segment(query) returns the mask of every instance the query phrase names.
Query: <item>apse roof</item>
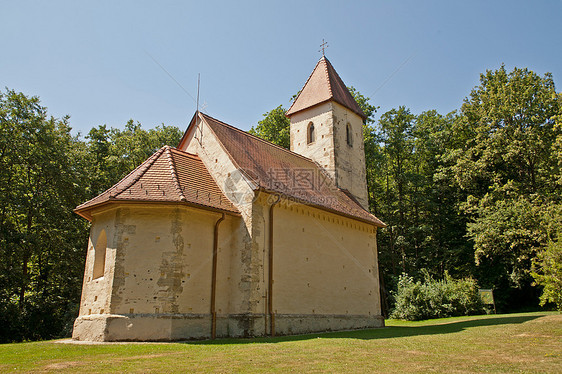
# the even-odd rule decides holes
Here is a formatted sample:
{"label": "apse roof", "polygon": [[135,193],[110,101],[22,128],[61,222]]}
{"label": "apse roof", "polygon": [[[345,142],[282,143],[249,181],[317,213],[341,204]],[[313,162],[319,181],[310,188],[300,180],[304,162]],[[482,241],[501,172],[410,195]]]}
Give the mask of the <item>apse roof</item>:
{"label": "apse roof", "polygon": [[238,214],[238,210],[224,195],[198,156],[165,145],[144,162],[112,187],[94,198],[78,206],[74,212],[90,220],[91,216],[91,210],[99,206],[112,202],[141,202],[164,203],[182,203],[199,207]]}

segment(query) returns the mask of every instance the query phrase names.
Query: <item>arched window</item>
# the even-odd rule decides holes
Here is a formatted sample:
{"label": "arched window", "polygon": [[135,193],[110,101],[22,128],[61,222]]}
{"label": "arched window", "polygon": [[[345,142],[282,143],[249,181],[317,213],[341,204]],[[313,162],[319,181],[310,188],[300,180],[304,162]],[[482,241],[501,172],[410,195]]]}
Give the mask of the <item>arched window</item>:
{"label": "arched window", "polygon": [[308,125],[307,136],[307,143],[309,144],[315,141],[315,130],[314,125],[311,121]]}
{"label": "arched window", "polygon": [[351,126],[348,122],[347,124],[346,127],[346,141],[349,147],[350,145],[350,148],[353,144],[353,138]]}
{"label": "arched window", "polygon": [[104,276],[105,267],[105,263],[107,244],[107,237],[104,229],[99,235],[94,247],[94,259],[93,276],[93,280]]}

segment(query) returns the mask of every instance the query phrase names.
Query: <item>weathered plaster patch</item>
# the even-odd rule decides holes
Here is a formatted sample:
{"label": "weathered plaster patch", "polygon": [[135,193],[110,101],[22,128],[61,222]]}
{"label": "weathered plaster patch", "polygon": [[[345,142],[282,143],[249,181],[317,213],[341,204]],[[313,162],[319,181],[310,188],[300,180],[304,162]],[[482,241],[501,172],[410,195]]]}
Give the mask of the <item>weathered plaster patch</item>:
{"label": "weathered plaster patch", "polygon": [[113,243],[116,252],[115,257],[113,286],[111,295],[110,308],[109,312],[114,313],[121,304],[122,300],[122,295],[125,290],[124,288],[126,275],[124,265],[128,250],[129,244],[129,236],[136,234],[136,225],[126,225],[131,213],[129,208],[119,208],[116,210],[115,217]]}
{"label": "weathered plaster patch", "polygon": [[163,308],[162,312],[169,313],[179,313],[179,309],[178,298],[181,294],[183,290],[182,281],[185,276],[184,267],[184,239],[181,233],[183,224],[182,215],[179,208],[175,208],[170,215],[170,232],[172,235],[172,241],[174,246],[171,251],[163,251],[160,266],[160,277],[157,282],[158,286],[162,287],[158,293],[158,300]]}

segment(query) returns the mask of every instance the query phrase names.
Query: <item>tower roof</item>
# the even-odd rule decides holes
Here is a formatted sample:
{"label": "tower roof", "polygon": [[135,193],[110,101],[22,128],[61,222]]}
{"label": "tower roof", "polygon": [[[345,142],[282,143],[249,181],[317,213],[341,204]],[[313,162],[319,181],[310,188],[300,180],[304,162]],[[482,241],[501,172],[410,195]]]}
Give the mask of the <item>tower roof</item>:
{"label": "tower roof", "polygon": [[366,116],[353,97],[327,58],[324,55],[319,61],[304,86],[286,114],[288,117],[303,110],[331,100],[343,105],[357,114],[363,119],[367,118]]}

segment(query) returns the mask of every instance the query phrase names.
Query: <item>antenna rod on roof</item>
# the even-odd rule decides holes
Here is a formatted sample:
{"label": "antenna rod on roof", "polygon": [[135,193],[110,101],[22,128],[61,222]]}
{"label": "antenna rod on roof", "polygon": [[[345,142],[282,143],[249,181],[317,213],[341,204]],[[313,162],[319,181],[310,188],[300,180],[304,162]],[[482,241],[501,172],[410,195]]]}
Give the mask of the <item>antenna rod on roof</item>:
{"label": "antenna rod on roof", "polygon": [[197,95],[197,104],[196,102],[197,108],[197,113],[199,110],[199,100],[200,84],[200,73],[198,73],[198,78]]}

